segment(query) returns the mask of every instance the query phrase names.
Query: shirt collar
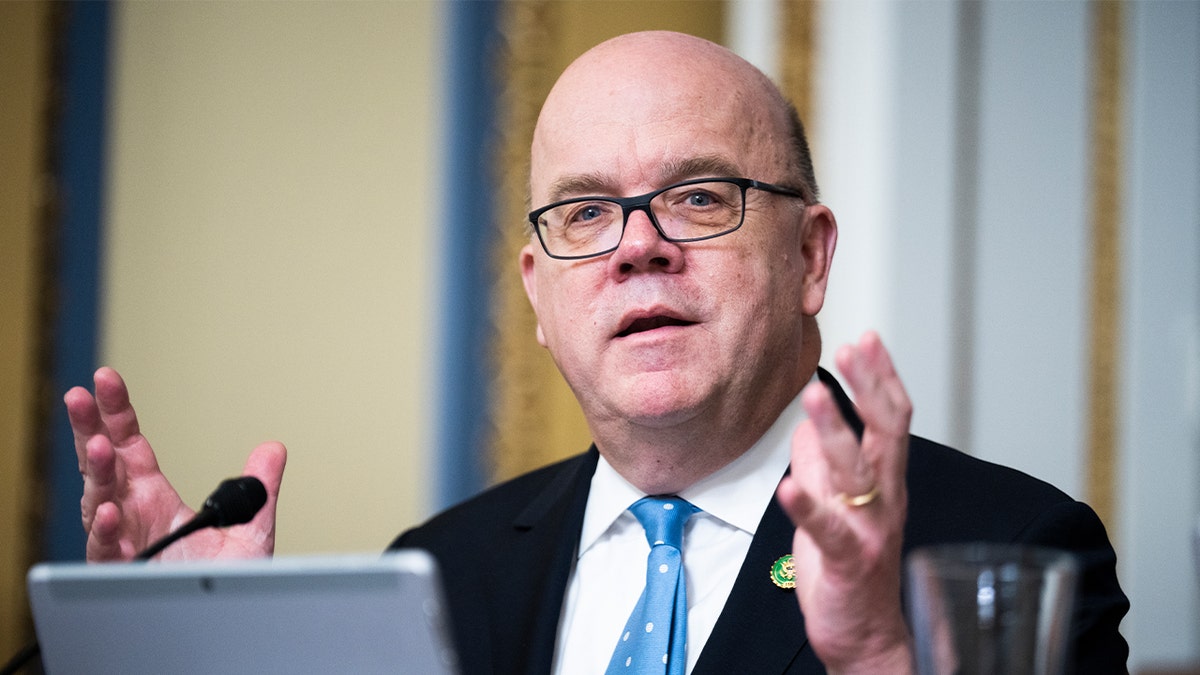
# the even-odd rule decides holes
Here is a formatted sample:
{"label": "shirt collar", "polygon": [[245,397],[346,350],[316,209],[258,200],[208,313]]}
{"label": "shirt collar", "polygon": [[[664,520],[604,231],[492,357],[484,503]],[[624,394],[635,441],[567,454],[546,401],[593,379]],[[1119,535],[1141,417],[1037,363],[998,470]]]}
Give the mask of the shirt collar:
{"label": "shirt collar", "polygon": [[[798,394],[788,405],[764,435],[748,450],[729,464],[682,491],[679,495],[709,515],[753,535],[790,461],[791,438],[793,430],[807,418]],[[606,533],[630,505],[645,495],[626,480],[601,456],[591,482],[578,551],[581,556]]]}

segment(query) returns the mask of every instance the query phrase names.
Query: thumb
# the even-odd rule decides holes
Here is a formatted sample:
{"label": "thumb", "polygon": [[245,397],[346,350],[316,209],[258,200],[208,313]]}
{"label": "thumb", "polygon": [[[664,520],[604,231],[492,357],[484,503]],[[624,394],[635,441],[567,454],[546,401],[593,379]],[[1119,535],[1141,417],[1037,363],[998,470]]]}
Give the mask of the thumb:
{"label": "thumb", "polygon": [[266,442],[256,447],[249,456],[243,468],[243,474],[256,477],[262,482],[267,494],[267,499],[263,507],[248,526],[260,531],[259,537],[268,545],[269,550],[273,549],[275,530],[275,516],[280,489],[287,456],[287,451],[284,445],[278,442]]}
{"label": "thumb", "polygon": [[278,496],[287,457],[287,451],[284,445],[278,442],[266,442],[256,447],[249,456],[243,468],[243,474],[253,476],[261,480],[268,494],[267,506],[274,508],[274,503]]}

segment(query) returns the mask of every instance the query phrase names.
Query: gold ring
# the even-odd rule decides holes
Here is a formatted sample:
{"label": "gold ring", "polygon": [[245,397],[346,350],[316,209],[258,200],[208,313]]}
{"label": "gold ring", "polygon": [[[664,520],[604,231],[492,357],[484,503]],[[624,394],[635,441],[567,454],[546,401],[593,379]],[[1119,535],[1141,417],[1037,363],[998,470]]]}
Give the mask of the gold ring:
{"label": "gold ring", "polygon": [[839,493],[836,497],[849,507],[858,507],[865,506],[876,500],[880,493],[877,486],[873,486],[868,492],[854,496],[847,495],[846,493]]}

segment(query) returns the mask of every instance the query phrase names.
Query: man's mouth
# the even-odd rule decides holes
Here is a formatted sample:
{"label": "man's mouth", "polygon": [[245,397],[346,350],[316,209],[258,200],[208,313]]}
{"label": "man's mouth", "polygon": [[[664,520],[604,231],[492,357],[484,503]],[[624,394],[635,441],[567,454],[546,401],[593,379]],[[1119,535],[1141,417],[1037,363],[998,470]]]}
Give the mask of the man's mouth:
{"label": "man's mouth", "polygon": [[626,327],[615,335],[619,338],[668,326],[687,326],[692,325],[696,322],[681,319],[664,315],[655,315],[657,316],[645,317],[636,319],[630,322]]}

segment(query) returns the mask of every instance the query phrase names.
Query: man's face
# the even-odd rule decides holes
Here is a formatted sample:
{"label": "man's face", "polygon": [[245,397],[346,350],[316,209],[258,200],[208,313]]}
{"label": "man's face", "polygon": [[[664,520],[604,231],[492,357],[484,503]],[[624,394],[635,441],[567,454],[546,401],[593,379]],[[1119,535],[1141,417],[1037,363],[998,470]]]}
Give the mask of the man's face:
{"label": "man's face", "polygon": [[[823,299],[827,257],[832,251],[832,220],[823,206],[805,207],[801,200],[751,189],[747,191],[745,222],[737,232],[710,240],[678,244],[662,240],[643,211],[631,213],[618,250],[600,257],[571,261],[549,259],[535,240],[521,252],[523,279],[537,316],[539,341],[548,348],[579,400],[598,441],[606,423],[670,428],[700,415],[717,415],[731,423],[746,422],[766,405],[773,416],[804,384],[798,367],[804,315],[815,315]],[[751,86],[741,86],[727,64],[708,63],[692,54],[673,59],[658,52],[653,65],[646,65],[647,54],[627,53],[581,61],[562,78],[544,107],[533,145],[531,181],[532,206],[585,195],[626,196],[643,194],[692,177],[736,176],[789,185],[787,119]],[[814,244],[811,236],[814,215],[829,236]],[[613,76],[624,71],[636,72],[632,77]]]}

